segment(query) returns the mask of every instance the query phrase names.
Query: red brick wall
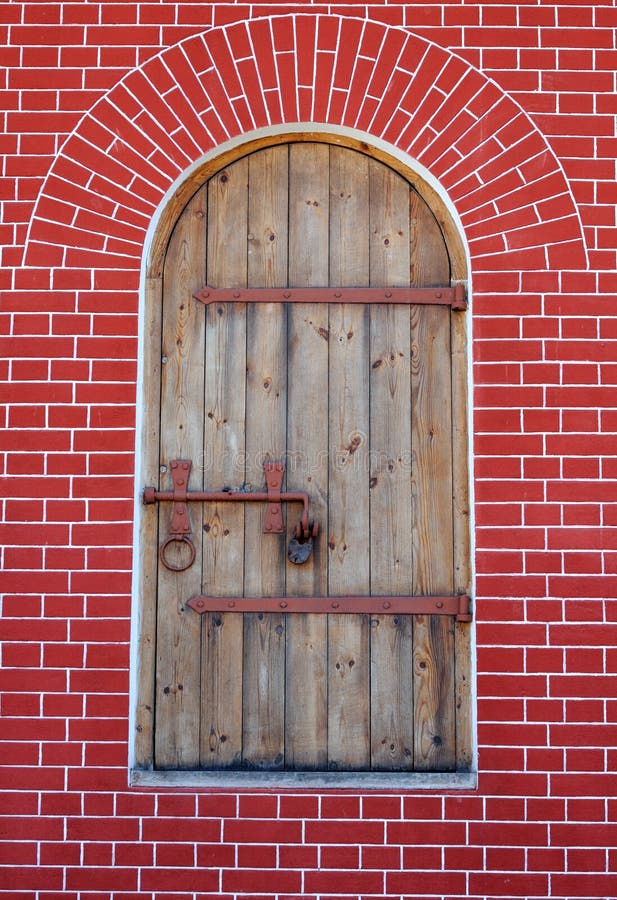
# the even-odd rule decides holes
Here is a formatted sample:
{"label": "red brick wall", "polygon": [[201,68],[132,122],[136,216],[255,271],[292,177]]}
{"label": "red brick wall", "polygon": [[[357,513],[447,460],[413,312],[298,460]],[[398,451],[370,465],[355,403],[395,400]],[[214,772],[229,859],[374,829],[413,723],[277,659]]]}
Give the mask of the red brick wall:
{"label": "red brick wall", "polygon": [[[611,3],[459,3],[438,4],[254,5],[179,3],[10,3],[0,8],[3,66],[1,313],[3,412],[3,567],[1,705],[2,720],[0,860],[4,890],[19,897],[186,898],[201,895],[267,897],[607,897],[617,895],[615,801],[617,513],[615,134],[616,11]],[[127,788],[135,398],[139,275],[146,230],[166,191],[192,163],[224,141],[256,128],[308,120],[360,130],[417,160],[448,192],[469,242],[473,292],[474,459],[479,791],[465,793],[386,795],[147,791]]]}

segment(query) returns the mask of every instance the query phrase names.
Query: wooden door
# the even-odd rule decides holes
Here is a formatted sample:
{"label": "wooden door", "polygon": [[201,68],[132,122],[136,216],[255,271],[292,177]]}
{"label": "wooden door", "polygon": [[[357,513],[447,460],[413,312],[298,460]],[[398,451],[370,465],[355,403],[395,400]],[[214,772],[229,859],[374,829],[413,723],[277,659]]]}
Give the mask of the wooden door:
{"label": "wooden door", "polygon": [[[162,769],[337,771],[449,771],[469,765],[463,684],[468,679],[467,628],[450,615],[367,613],[313,612],[309,603],[299,612],[260,608],[259,598],[326,598],[449,595],[461,590],[456,561],[468,551],[457,537],[456,453],[464,452],[456,407],[462,368],[456,357],[461,315],[445,304],[324,302],[320,288],[450,287],[449,252],[434,214],[408,181],[386,165],[358,151],[322,143],[300,142],[264,148],[236,161],[209,179],[193,196],[175,226],[166,252],[163,277],[158,491],[172,490],[172,460],[191,460],[190,491],[239,493],[265,492],[264,462],[284,463],[284,490],[306,493],[320,530],[307,562],[294,566],[286,554],[299,514],[298,504],[283,504],[285,534],[264,534],[268,503],[217,500],[188,503],[195,559],[186,569],[188,542],[171,541],[164,560],[182,572],[158,563],[156,613],[154,768]],[[272,290],[273,302],[201,302],[194,297],[203,287]],[[194,596],[230,598],[215,611],[198,612],[186,604]],[[172,503],[158,505],[158,544],[169,534]],[[300,302],[284,302],[280,289],[316,289]],[[232,598],[252,598],[248,611],[234,611]]]}

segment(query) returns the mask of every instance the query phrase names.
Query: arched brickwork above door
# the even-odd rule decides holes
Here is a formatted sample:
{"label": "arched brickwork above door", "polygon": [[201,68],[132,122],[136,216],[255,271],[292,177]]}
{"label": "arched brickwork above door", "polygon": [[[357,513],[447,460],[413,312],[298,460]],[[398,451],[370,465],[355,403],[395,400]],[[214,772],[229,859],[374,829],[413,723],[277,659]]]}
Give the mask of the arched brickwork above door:
{"label": "arched brickwork above door", "polygon": [[414,159],[443,187],[456,208],[468,240],[473,274],[587,267],[581,224],[564,173],[547,143],[525,113],[499,87],[459,57],[404,30],[365,20],[310,14],[255,19],[207,31],[167,49],[124,78],[84,117],[59,154],[44,184],[30,228],[25,264],[71,268],[136,270],[140,267],[148,224],[171,187],[217,146],[255,131],[308,123],[365,134]]}

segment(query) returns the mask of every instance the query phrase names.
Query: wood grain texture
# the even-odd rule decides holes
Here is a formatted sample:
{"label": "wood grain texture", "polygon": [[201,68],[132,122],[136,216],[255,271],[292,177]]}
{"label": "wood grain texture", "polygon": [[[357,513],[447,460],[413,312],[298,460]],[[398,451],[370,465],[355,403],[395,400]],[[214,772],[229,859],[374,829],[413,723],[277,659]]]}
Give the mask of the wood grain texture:
{"label": "wood grain texture", "polygon": [[171,197],[163,214],[149,253],[147,263],[148,277],[160,278],[166,248],[175,223],[191,196],[203,183],[239,158],[266,148],[306,142],[319,142],[330,146],[357,152],[399,172],[414,188],[430,208],[444,236],[451,262],[453,280],[463,280],[467,278],[467,268],[465,248],[457,225],[453,219],[447,205],[437,191],[415,171],[381,148],[373,146],[365,140],[339,134],[306,131],[265,135],[229,149],[219,156],[207,160],[193,172]]}
{"label": "wood grain texture", "polygon": [[[371,594],[382,595],[411,593],[412,572],[410,459],[411,455],[409,331],[409,310],[392,307],[371,309],[371,505]],[[371,757],[374,768],[413,768],[413,678],[411,645],[412,623],[410,617],[373,616],[371,632]]]}
{"label": "wood grain texture", "polygon": [[[470,519],[468,432],[468,403],[467,388],[468,370],[467,341],[467,321],[464,315],[454,313],[451,317],[453,465],[453,532],[454,592],[471,594]],[[455,623],[455,660],[456,768],[461,771],[470,771],[473,765],[473,736],[471,648],[472,630],[469,624]]]}
{"label": "wood grain texture", "polygon": [[371,767],[377,770],[411,770],[414,766],[413,666],[412,641],[412,616],[373,616],[371,622]]}
{"label": "wood grain texture", "polygon": [[[246,307],[242,304],[216,304],[204,310],[206,323],[204,406],[204,490],[220,490],[225,486],[240,487],[245,479],[245,393],[243,388],[246,364]],[[223,768],[238,764],[242,754],[242,659],[243,625],[240,615],[223,613],[205,618],[202,638],[201,766],[208,768]],[[246,286],[247,272],[248,161],[243,158],[219,174],[208,183],[207,282],[216,285]],[[242,504],[204,503],[202,525],[204,558],[202,581],[205,590],[224,596],[241,596],[243,591],[244,543],[244,510]]]}
{"label": "wood grain texture", "polygon": [[[263,466],[264,461],[284,461],[286,449],[287,369],[287,320],[285,307],[279,304],[250,304],[247,313],[246,406],[246,481],[255,489],[263,489],[265,481]],[[285,630],[286,624],[284,615],[255,613],[244,616],[243,751],[243,766],[250,768],[280,768],[284,765]],[[284,286],[287,278],[287,147],[257,154],[249,159],[249,235],[248,286]],[[285,593],[286,548],[283,535],[263,535],[266,506],[248,503],[245,515],[245,549],[244,578],[246,595],[279,596]]]}
{"label": "wood grain texture", "polygon": [[[287,482],[289,489],[307,491],[311,504],[311,514],[319,523],[323,533],[327,533],[328,445],[328,308],[324,305],[305,303],[288,305],[288,345]],[[296,614],[287,617],[286,664],[286,764],[290,768],[323,769],[327,763],[327,617],[315,614]],[[291,146],[289,161],[289,285],[303,287],[328,285],[328,205],[329,195],[328,146],[308,143]],[[302,596],[318,595],[327,590],[327,564],[323,538],[315,542],[311,557],[302,565],[287,564],[287,593]],[[292,537],[296,512],[289,509],[287,516],[288,539]]]}
{"label": "wood grain texture", "polygon": [[[369,450],[369,308],[331,303],[329,312],[329,463],[328,588],[332,596],[357,593],[369,594],[370,587]],[[361,769],[370,766],[370,665],[368,617],[360,615],[330,616],[328,626],[328,753],[330,769]],[[368,159],[364,156],[334,147],[330,151],[330,283],[334,286],[352,285],[361,287],[369,284],[368,256],[369,246],[369,182]]]}
{"label": "wood grain texture", "polygon": [[[169,467],[171,460],[179,458],[199,460],[203,451],[203,403],[195,404],[194,397],[203,398],[204,382],[204,315],[192,295],[205,276],[205,222],[203,192],[199,192],[190,202],[171,239],[165,263],[162,323],[162,348],[164,363],[161,381],[161,405],[165,413],[161,424],[160,441],[160,464],[165,467],[165,479],[170,483]],[[200,588],[202,551],[199,533],[194,535],[196,557],[194,566],[177,574],[159,565],[156,662],[157,668],[155,761],[157,768],[195,767],[199,765],[200,681],[200,625],[185,604],[187,599]],[[162,537],[168,533],[172,511],[170,503],[159,506],[159,532]],[[198,466],[191,476],[190,488],[202,488],[202,474]],[[191,511],[192,528],[199,527],[194,511]],[[171,551],[167,557],[177,564]]]}
{"label": "wood grain texture", "polygon": [[[138,698],[135,721],[136,732],[135,745],[136,764],[142,768],[151,768],[153,764],[154,717],[155,707],[155,658],[158,563],[158,511],[155,506],[144,506],[141,511],[141,540],[139,561],[139,583],[138,682]],[[141,443],[143,448],[141,477],[143,485],[157,485],[160,477],[159,446],[160,408],[162,278],[146,280],[144,336],[143,344],[144,370],[148,374],[144,381],[143,416]]]}
{"label": "wood grain texture", "polygon": [[[408,172],[410,181],[385,166],[372,148],[336,146],[305,136],[291,145],[280,139],[251,144],[254,154],[227,162],[190,201],[168,243],[163,280],[153,278],[149,306],[164,296],[161,317],[153,308],[148,321],[153,343],[148,365],[155,369],[160,351],[167,359],[161,382],[160,449],[158,442],[158,383],[151,382],[145,428],[147,483],[156,483],[158,466],[183,455],[195,461],[190,487],[264,490],[264,460],[286,462],[286,489],[307,491],[321,532],[309,561],[300,567],[287,562],[287,545],[300,510],[297,503],[284,508],[286,535],[264,535],[265,503],[208,503],[189,507],[198,551],[195,565],[184,573],[156,572],[157,542],[166,536],[172,505],[145,511],[147,539],[153,555],[143,560],[143,614],[137,756],[143,766],[151,765],[153,693],[156,707],[155,767],[311,771],[468,771],[472,765],[470,628],[443,616],[282,614],[185,612],[186,599],[199,592],[219,596],[327,596],[449,593],[470,591],[465,316],[447,308],[372,304],[264,303],[195,305],[189,295],[207,283],[222,287],[372,287],[445,285],[465,271],[459,247],[451,251],[451,223],[425,199],[432,193]],[[152,677],[155,631],[157,676]]]}
{"label": "wood grain texture", "polygon": [[200,767],[206,769],[220,769],[240,767],[242,758],[242,705],[243,665],[243,615],[227,613],[210,613],[203,616],[202,631],[202,673]]}
{"label": "wood grain texture", "polygon": [[[411,454],[410,390],[410,310],[404,307],[373,305],[370,316],[370,421],[371,443],[370,506],[371,530],[371,594],[382,595],[411,592],[412,552],[410,537],[411,480],[409,462]],[[371,630],[371,761],[375,769],[401,769],[413,767],[413,676],[411,646],[411,620],[405,617],[374,616]],[[381,285],[408,286],[410,277],[409,185],[395,173],[370,162],[370,260],[371,282]]]}
{"label": "wood grain texture", "polygon": [[443,286],[450,283],[450,263],[447,248],[438,222],[426,203],[415,190],[410,190],[410,286],[417,287]]}
{"label": "wood grain texture", "polygon": [[[414,591],[428,594],[453,591],[452,449],[451,378],[450,355],[450,310],[418,307],[414,311],[414,356],[412,374],[414,517],[412,533],[414,548]],[[415,623],[414,648],[415,769],[448,770],[455,766],[454,665],[454,623],[447,618],[418,616]]]}

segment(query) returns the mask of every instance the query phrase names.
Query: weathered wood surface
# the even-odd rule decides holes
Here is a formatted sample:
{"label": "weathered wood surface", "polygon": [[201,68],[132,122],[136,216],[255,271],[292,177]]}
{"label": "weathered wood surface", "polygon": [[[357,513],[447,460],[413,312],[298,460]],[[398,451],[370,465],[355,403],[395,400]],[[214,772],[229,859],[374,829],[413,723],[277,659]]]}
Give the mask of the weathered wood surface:
{"label": "weathered wood surface", "polygon": [[[216,304],[206,310],[204,421],[204,490],[219,490],[224,486],[238,487],[245,481],[245,392],[236,387],[244,383],[246,364],[246,307],[229,304]],[[203,627],[201,681],[201,766],[208,768],[222,768],[237,765],[242,758],[242,658],[243,630],[241,617],[224,613],[206,615]],[[210,283],[246,286],[247,276],[248,160],[242,160],[219,174],[208,183],[207,274]],[[202,521],[204,554],[202,584],[210,592],[225,596],[242,595],[244,583],[237,577],[244,567],[244,507],[239,504],[207,503],[203,505]]]}
{"label": "weathered wood surface", "polygon": [[466,253],[458,227],[453,219],[446,203],[436,190],[415,172],[380,148],[368,145],[364,141],[344,135],[337,135],[335,140],[326,132],[312,132],[308,131],[263,136],[231,148],[219,156],[207,160],[190,175],[170,198],[151,246],[147,262],[148,278],[160,279],[168,241],[175,224],[189,199],[199,187],[226,167],[256,151],[272,147],[300,143],[324,143],[334,150],[339,149],[375,160],[400,172],[430,209],[443,236],[442,240],[450,260],[452,278],[459,281],[467,279]]}
{"label": "weathered wood surface", "polygon": [[[248,305],[246,382],[246,482],[254,489],[262,489],[264,482],[263,462],[284,460],[286,448],[287,382],[287,331],[286,308],[279,304]],[[285,629],[285,615],[256,613],[244,616],[243,699],[243,765],[249,768],[280,768],[284,765]],[[282,147],[253,155],[249,160],[249,210],[248,227],[249,243],[248,286],[284,286],[287,276],[287,216],[288,196],[287,147]],[[246,593],[267,596],[279,596],[285,593],[286,564],[285,548],[280,536],[263,534],[266,506],[249,503],[245,515],[245,557],[244,580]]]}
{"label": "weathered wood surface", "polygon": [[[328,308],[324,304],[291,304],[288,309],[288,337],[287,482],[289,490],[303,490],[309,494],[312,515],[327,533],[328,460],[324,450],[327,446],[328,403],[324,401],[328,393]],[[327,767],[327,617],[316,614],[298,614],[287,618],[285,758],[289,768],[319,770]],[[315,144],[297,145],[290,147],[289,168],[289,286],[323,286],[328,284],[328,213],[329,199],[328,146]],[[310,558],[302,565],[287,565],[287,593],[301,596],[317,595],[327,590],[327,560],[323,538],[316,542]],[[287,535],[292,538],[297,509],[289,508],[287,515]]]}
{"label": "weathered wood surface", "polygon": [[[367,308],[333,303],[329,309],[329,457],[330,465],[328,497],[329,513],[327,538],[329,594],[341,596],[355,592],[369,593],[370,573],[369,467],[369,316]],[[370,729],[370,688],[369,616],[360,615],[329,616],[328,631],[328,758],[331,769],[365,769],[369,759]],[[361,287],[369,285],[368,257],[369,245],[369,167],[368,158],[333,147],[330,152],[330,281],[333,286],[351,285]]]}
{"label": "weathered wood surface", "polygon": [[[469,629],[443,617],[246,613],[187,614],[184,604],[192,594],[278,597],[446,593],[469,590],[467,473],[465,467],[465,347],[461,316],[443,307],[304,303],[214,304],[196,311],[189,294],[207,283],[223,287],[422,286],[450,284],[450,262],[438,221],[407,181],[369,156],[319,141],[270,147],[230,164],[194,196],[171,239],[166,257],[162,345],[168,356],[162,391],[161,458],[187,455],[196,462],[191,487],[264,490],[264,460],[286,462],[286,489],[307,491],[321,532],[308,563],[294,567],[285,556],[300,507],[285,508],[286,535],[263,535],[265,504],[205,503],[201,523],[197,508],[191,509],[198,552],[197,564],[180,576],[161,570],[158,583],[157,692],[156,766],[304,770],[446,770],[470,766],[469,687]],[[171,509],[161,506],[161,535]],[[462,387],[452,385],[450,357]]]}
{"label": "weathered wood surface", "polygon": [[[454,592],[459,593],[468,592],[471,586],[469,465],[467,449],[468,395],[467,389],[468,369],[466,324],[464,316],[451,316],[453,451],[452,469],[453,485],[453,550]],[[456,768],[463,772],[471,770],[473,763],[473,732],[471,666],[471,628],[467,625],[455,623],[455,710]]]}
{"label": "weathered wood surface", "polygon": [[[380,595],[411,593],[412,560],[410,535],[411,517],[411,484],[409,463],[411,456],[410,381],[410,309],[405,307],[377,305],[370,308],[370,406],[371,462],[370,485],[371,555],[370,593]],[[407,616],[373,616],[371,623],[371,762],[374,769],[401,769],[413,767],[413,679],[411,645],[412,622]],[[370,162],[370,269],[372,283],[408,286],[410,277],[409,187],[397,173]]]}
{"label": "weathered wood surface", "polygon": [[[414,502],[413,544],[414,548],[414,591],[421,593],[449,593],[453,591],[452,454],[452,432],[450,358],[450,317],[444,309],[418,308],[413,315],[416,320],[412,390],[414,456],[413,461]],[[454,702],[454,623],[447,617],[417,616],[414,637],[415,769],[452,769],[455,761]]]}
{"label": "weathered wood surface", "polygon": [[[204,411],[202,402],[204,387],[204,344],[205,322],[203,312],[191,297],[205,275],[205,189],[201,189],[192,199],[172,235],[165,263],[162,321],[162,357],[161,397],[160,464],[165,470],[163,477],[171,487],[170,461],[179,458],[200,460],[203,449]],[[202,550],[198,533],[195,538],[196,557],[194,565],[185,571],[176,574],[159,565],[156,658],[156,711],[155,764],[157,768],[191,768],[199,765],[200,684],[200,625],[185,604],[187,598],[200,587]],[[168,534],[171,512],[169,504],[161,504],[159,511],[159,541]],[[202,473],[199,466],[194,466],[189,487],[202,488]],[[180,564],[182,555],[176,558],[173,544],[167,553],[171,563]],[[193,509],[191,516],[194,527],[198,519]]]}
{"label": "weathered wood surface", "polygon": [[[137,561],[140,578],[139,588],[141,597],[138,651],[138,700],[135,725],[136,729],[135,753],[139,765],[149,769],[153,764],[154,716],[155,706],[156,634],[158,562],[158,528],[159,512],[156,507],[144,505],[141,511],[141,534],[140,557]],[[150,375],[145,381],[144,413],[141,440],[143,449],[141,478],[144,485],[157,485],[160,477],[159,442],[161,375],[161,329],[162,279],[146,279],[146,294],[143,350],[144,354],[144,371]]]}

